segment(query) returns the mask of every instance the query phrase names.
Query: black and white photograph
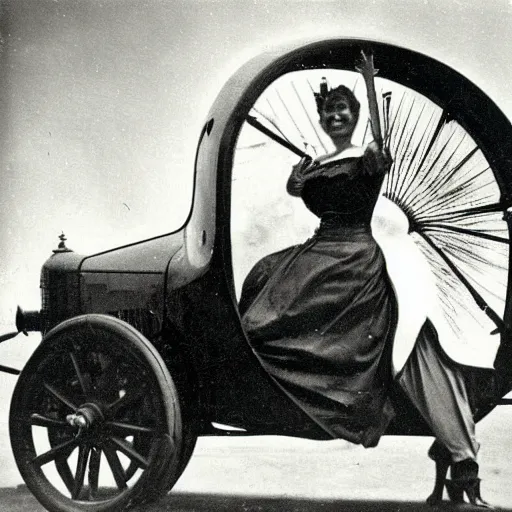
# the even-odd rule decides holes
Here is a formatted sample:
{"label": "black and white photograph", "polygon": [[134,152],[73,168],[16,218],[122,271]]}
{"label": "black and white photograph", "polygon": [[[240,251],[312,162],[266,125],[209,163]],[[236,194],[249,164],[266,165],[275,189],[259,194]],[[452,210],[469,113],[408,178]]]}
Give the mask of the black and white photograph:
{"label": "black and white photograph", "polygon": [[512,251],[512,0],[0,0],[0,477],[0,510],[12,512],[343,512],[512,511]]}

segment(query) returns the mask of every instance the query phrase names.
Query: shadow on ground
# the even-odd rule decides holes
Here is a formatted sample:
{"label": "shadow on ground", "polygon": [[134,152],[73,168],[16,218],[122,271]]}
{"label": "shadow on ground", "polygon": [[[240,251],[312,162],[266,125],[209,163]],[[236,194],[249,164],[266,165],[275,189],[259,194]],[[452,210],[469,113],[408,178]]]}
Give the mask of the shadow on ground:
{"label": "shadow on ground", "polygon": [[[439,507],[432,507],[423,502],[382,501],[330,499],[318,499],[314,500],[305,498],[279,497],[213,495],[193,493],[172,493],[154,505],[137,509],[138,512],[255,512],[389,512],[448,512],[456,509],[445,502]],[[512,512],[510,508],[497,508],[502,512]]]}
{"label": "shadow on ground", "polygon": [[[421,502],[326,499],[315,499],[284,497],[275,497],[232,495],[218,495],[195,493],[171,493],[166,497],[153,504],[133,509],[134,512],[300,512],[447,512],[455,509],[445,502],[439,507],[431,507]],[[9,512],[44,512],[45,510],[32,495],[24,484],[14,488],[0,488],[0,498],[1,510],[9,510]],[[512,508],[497,508],[502,512],[512,512]]]}

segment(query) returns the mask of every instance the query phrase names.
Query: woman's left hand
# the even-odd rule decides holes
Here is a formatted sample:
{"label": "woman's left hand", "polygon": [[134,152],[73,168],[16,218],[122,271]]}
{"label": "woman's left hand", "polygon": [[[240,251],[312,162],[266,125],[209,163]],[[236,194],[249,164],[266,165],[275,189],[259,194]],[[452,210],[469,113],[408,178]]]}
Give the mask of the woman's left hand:
{"label": "woman's left hand", "polygon": [[388,148],[383,147],[381,148],[374,140],[367,145],[363,158],[365,171],[369,175],[384,174],[388,172],[393,163],[393,159]]}
{"label": "woman's left hand", "polygon": [[374,67],[373,56],[371,52],[367,53],[363,50],[361,50],[361,60],[356,64],[356,68],[363,76],[366,85],[367,91],[369,111],[372,131],[373,136],[379,147],[382,148],[383,142],[379,110],[377,102],[374,79],[374,77],[377,73]]}
{"label": "woman's left hand", "polygon": [[379,72],[374,68],[373,53],[367,53],[363,50],[361,50],[361,58],[356,62],[355,69],[362,74],[364,78],[372,78]]}

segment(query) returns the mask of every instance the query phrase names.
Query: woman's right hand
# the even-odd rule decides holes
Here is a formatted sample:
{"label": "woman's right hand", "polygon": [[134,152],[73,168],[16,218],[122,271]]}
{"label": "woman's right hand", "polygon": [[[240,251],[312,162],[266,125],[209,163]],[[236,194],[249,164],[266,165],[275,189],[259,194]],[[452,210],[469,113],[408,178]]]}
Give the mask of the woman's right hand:
{"label": "woman's right hand", "polygon": [[313,159],[309,156],[303,156],[300,161],[292,167],[292,174],[294,174],[298,176],[304,176],[307,174],[307,170],[310,165]]}
{"label": "woman's right hand", "polygon": [[292,171],[288,179],[286,188],[288,193],[293,196],[300,197],[303,188],[307,171],[313,159],[309,156],[304,156],[299,162],[292,167]]}

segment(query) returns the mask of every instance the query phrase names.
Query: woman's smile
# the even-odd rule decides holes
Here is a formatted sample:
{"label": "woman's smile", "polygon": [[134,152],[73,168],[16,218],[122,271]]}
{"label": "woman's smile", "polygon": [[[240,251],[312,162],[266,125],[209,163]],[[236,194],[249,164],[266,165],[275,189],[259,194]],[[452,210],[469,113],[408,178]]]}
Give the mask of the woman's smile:
{"label": "woman's smile", "polygon": [[356,119],[347,101],[343,98],[337,98],[332,101],[327,102],[321,116],[321,125],[329,136],[337,138],[351,136],[356,124]]}
{"label": "woman's smile", "polygon": [[347,113],[341,114],[337,113],[333,115],[327,117],[326,121],[326,125],[327,131],[329,135],[333,135],[344,134],[345,132],[350,133],[353,131],[354,125],[354,120],[349,110]]}

